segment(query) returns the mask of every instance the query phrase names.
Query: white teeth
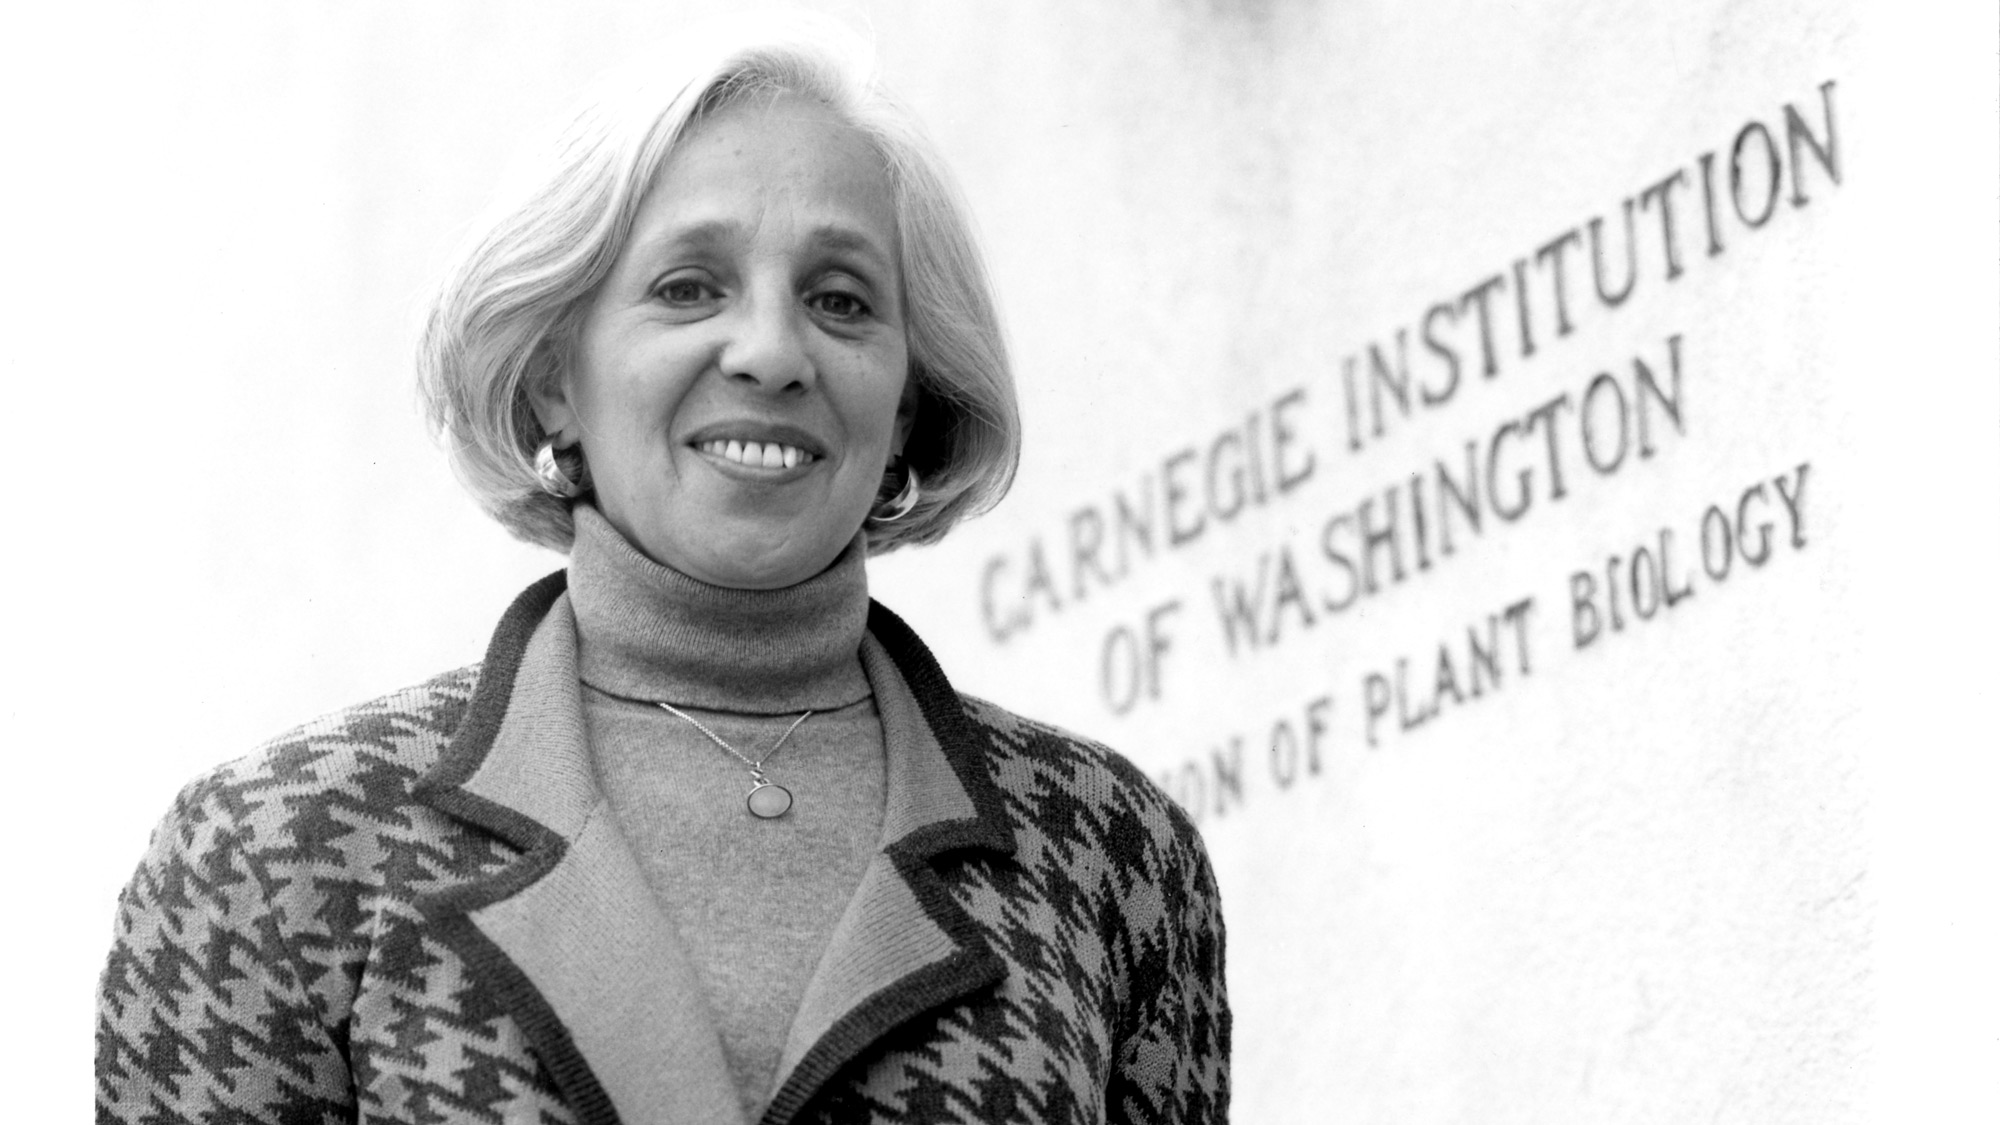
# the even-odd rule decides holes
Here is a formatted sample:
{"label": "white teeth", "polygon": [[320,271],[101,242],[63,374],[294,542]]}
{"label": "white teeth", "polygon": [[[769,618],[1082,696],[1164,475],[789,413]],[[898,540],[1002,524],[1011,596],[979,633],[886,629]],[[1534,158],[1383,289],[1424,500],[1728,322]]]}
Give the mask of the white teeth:
{"label": "white teeth", "polygon": [[757,467],[789,469],[814,460],[813,456],[798,448],[776,442],[765,442],[716,439],[701,443],[698,448],[703,452],[741,464]]}

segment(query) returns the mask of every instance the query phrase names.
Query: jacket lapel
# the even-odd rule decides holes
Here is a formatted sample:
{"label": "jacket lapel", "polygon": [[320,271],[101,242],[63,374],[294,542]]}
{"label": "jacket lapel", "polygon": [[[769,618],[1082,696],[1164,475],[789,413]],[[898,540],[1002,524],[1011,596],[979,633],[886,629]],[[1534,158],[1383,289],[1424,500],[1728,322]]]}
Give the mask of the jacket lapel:
{"label": "jacket lapel", "polygon": [[590,1124],[743,1122],[742,1111],[695,973],[592,779],[577,682],[574,622],[559,572],[526,591],[510,609],[491,645],[465,723],[418,794],[437,808],[509,841],[521,854],[503,869],[420,902],[441,933],[522,1027],[581,1119]]}
{"label": "jacket lapel", "polygon": [[[592,779],[576,673],[575,628],[559,571],[524,591],[495,630],[467,716],[439,763],[417,789],[420,800],[509,842],[520,853],[504,867],[418,902],[442,938],[461,955],[485,989],[518,1021],[581,1120],[591,1125],[743,1122],[742,1111],[695,973]],[[779,1067],[782,1078],[763,1121],[787,1123],[836,1071],[889,1031],[916,1015],[998,984],[1007,970],[978,925],[951,896],[939,868],[966,852],[1013,853],[1013,833],[987,765],[986,744],[930,653],[898,617],[873,604],[861,655],[881,717],[889,761],[883,844],[831,936],[790,1030]]]}
{"label": "jacket lapel", "polygon": [[786,1123],[839,1068],[884,1034],[915,1015],[996,984],[1005,976],[1005,963],[990,947],[980,927],[950,895],[937,866],[946,853],[971,849],[1012,854],[1013,834],[987,766],[986,745],[929,652],[903,622],[880,604],[873,604],[861,655],[880,715],[887,749],[887,795],[882,846],[834,931],[806,991],[779,1062],[781,1081],[763,1120],[768,1125]]}

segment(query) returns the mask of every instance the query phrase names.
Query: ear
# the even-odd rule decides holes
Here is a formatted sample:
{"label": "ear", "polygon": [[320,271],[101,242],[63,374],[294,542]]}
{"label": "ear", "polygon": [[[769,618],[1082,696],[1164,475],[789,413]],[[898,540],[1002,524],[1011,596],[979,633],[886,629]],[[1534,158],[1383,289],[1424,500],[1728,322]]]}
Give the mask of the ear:
{"label": "ear", "polygon": [[906,380],[896,412],[891,447],[891,458],[901,457],[918,412],[919,394],[919,377],[913,364]]}
{"label": "ear", "polygon": [[553,438],[557,448],[567,448],[577,442],[579,429],[576,413],[570,402],[567,378],[560,376],[534,381],[526,391],[531,407],[544,432]]}

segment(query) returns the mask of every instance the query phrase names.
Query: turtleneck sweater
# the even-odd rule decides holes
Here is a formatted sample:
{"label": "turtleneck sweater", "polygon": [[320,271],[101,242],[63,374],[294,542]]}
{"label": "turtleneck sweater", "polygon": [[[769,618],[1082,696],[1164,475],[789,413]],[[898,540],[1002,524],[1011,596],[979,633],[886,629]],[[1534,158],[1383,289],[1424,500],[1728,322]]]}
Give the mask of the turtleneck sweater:
{"label": "turtleneck sweater", "polygon": [[[859,655],[868,609],[864,541],[858,537],[826,571],[798,585],[768,592],[711,586],[644,557],[590,505],[577,505],[568,590],[577,625],[585,723],[596,781],[696,969],[747,1117],[755,1121],[772,1095],[786,1034],[830,935],[880,844],[886,787],[883,731]],[[746,810],[751,770],[687,722],[655,704],[664,701],[686,711],[751,760],[760,759],[801,712],[814,712],[764,764],[768,778],[792,791],[794,807],[781,818],[762,821]]]}

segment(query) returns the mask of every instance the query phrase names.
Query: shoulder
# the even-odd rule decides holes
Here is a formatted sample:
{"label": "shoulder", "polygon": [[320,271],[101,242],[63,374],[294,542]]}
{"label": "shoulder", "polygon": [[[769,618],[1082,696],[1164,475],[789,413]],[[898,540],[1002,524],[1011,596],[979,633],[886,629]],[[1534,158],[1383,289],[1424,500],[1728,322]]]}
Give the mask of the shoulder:
{"label": "shoulder", "polygon": [[1178,989],[1186,1002],[1224,1011],[1221,980],[1223,929],[1220,893],[1202,837],[1186,812],[1130,761],[1101,743],[1017,714],[977,697],[960,696],[965,716],[987,735],[990,770],[1013,822],[1016,862],[1032,874],[1038,893],[1058,903],[1058,917],[1114,920],[1129,948],[1139,952],[1127,971],[1132,994],[1151,1000]]}
{"label": "shoulder", "polygon": [[324,715],[277,736],[246,755],[209,770],[186,784],[156,834],[155,846],[200,853],[226,848],[299,847],[301,842],[366,825],[406,819],[418,780],[435,764],[464,719],[479,673],[478,664],[439,675],[419,684]]}
{"label": "shoulder", "polygon": [[1144,847],[1177,865],[1192,863],[1206,870],[1207,862],[1198,831],[1187,813],[1133,763],[1102,743],[1018,714],[989,701],[961,693],[960,700],[966,717],[987,736],[992,776],[1021,820],[1024,816],[1038,827],[1057,827],[1069,835],[1098,835],[1113,843]]}
{"label": "shoulder", "polygon": [[[232,1036],[248,1025],[278,1027],[277,1048],[294,1069],[287,1082],[336,1090],[345,1087],[344,1048],[328,1043],[321,1028],[345,1020],[363,960],[389,912],[412,910],[416,894],[468,867],[478,848],[416,800],[416,785],[462,723],[479,670],[467,667],[304,724],[190,781],[155,829],[149,847],[119,897],[112,947],[99,982],[99,1045],[114,1058],[147,1057],[163,1017],[190,1034]],[[164,1083],[169,1096],[199,1100],[213,1091],[182,1067],[155,1072],[143,1061],[133,1066],[127,1090],[161,1104],[152,1082]],[[227,1083],[236,1063],[217,1056],[214,1078]],[[100,1072],[100,1095],[113,1093]]]}

